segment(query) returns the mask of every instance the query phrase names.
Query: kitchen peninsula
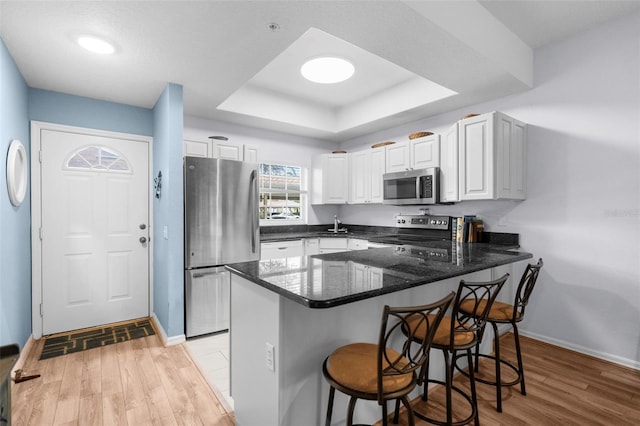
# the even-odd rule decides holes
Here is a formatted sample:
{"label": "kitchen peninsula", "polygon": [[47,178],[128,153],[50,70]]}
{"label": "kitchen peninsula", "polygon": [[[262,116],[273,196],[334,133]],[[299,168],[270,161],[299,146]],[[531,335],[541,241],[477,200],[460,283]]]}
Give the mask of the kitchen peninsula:
{"label": "kitchen peninsula", "polygon": [[[486,281],[510,272],[512,276],[503,292],[504,300],[509,300],[519,277],[515,266],[533,256],[528,253],[507,250],[495,245],[440,241],[430,243],[428,247],[402,245],[364,250],[307,256],[299,256],[234,264],[226,267],[231,271],[231,389],[237,425],[323,425],[329,388],[321,373],[322,361],[337,347],[353,341],[377,342],[383,305],[402,306],[425,304],[439,299],[457,288],[460,279],[471,281]],[[372,423],[380,419],[380,411],[376,402],[359,401],[356,410],[356,421]],[[337,392],[333,417],[338,421],[345,418],[347,399]],[[442,377],[442,359],[436,353],[431,362],[432,377]],[[489,332],[483,343],[483,351],[488,351],[491,344]],[[418,389],[410,397],[419,395]]]}

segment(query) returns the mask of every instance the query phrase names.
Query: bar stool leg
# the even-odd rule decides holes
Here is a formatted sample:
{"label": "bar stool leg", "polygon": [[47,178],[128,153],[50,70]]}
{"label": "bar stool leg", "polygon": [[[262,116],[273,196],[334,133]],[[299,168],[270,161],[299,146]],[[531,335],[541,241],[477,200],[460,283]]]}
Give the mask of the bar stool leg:
{"label": "bar stool leg", "polygon": [[474,417],[475,425],[478,426],[480,425],[479,418],[479,413],[478,406],[476,389],[475,384],[475,378],[472,353],[470,347],[467,351],[467,358],[469,365],[468,365],[470,385],[471,392],[472,398],[472,408],[474,411]]}
{"label": "bar stool leg", "polygon": [[479,372],[479,360],[480,346],[480,342],[479,340],[476,344],[475,351],[475,359],[474,370],[476,373]]}
{"label": "bar stool leg", "polygon": [[447,424],[452,424],[452,374],[452,364],[447,350],[443,350],[444,357],[445,363],[445,370],[446,380],[445,378],[446,386],[446,414]]}
{"label": "bar stool leg", "polygon": [[388,424],[388,416],[387,405],[387,401],[384,401],[382,405],[382,415],[383,413],[382,420],[383,426],[387,426]]}
{"label": "bar stool leg", "polygon": [[393,421],[394,424],[397,424],[399,420],[400,398],[396,400],[394,416]]}
{"label": "bar stool leg", "polygon": [[[402,397],[402,401],[405,406],[407,410],[408,418],[409,422],[409,426],[415,426],[415,420],[412,407],[409,400],[407,396],[406,395]],[[396,420],[394,420],[394,423],[396,424],[399,422]]]}
{"label": "bar stool leg", "polygon": [[522,357],[520,347],[519,335],[517,325],[513,322],[513,329],[515,341],[518,365],[519,375],[520,375],[521,393],[522,395],[526,395],[525,382],[523,367]]}
{"label": "bar stool leg", "polygon": [[329,426],[331,425],[331,421],[333,405],[335,392],[335,388],[331,387],[330,385],[330,390],[328,403],[326,420],[325,422],[325,426]]}
{"label": "bar stool leg", "polygon": [[428,393],[429,373],[429,360],[428,358],[425,364],[425,374],[422,398],[423,401],[428,401]]}
{"label": "bar stool leg", "polygon": [[353,426],[353,416],[357,399],[356,397],[351,397],[348,405],[348,409],[347,426]]}
{"label": "bar stool leg", "polygon": [[495,363],[496,388],[497,396],[497,411],[502,413],[502,395],[501,372],[501,367],[500,342],[497,325],[495,322],[491,322],[492,327],[494,331],[494,341]]}

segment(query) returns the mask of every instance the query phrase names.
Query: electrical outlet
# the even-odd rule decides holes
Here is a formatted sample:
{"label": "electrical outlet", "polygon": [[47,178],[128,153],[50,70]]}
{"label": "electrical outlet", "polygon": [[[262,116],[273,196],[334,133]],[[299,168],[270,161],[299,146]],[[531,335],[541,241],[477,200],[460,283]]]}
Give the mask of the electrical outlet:
{"label": "electrical outlet", "polygon": [[168,226],[165,225],[163,228],[163,236],[165,240],[168,240],[169,238],[168,230]]}
{"label": "electrical outlet", "polygon": [[275,353],[274,346],[266,341],[265,346],[266,366],[268,370],[275,371]]}

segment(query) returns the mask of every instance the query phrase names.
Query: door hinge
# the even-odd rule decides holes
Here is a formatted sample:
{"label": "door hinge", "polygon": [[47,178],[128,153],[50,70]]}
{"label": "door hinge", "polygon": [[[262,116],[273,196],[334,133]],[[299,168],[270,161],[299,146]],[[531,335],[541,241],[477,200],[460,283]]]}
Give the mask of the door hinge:
{"label": "door hinge", "polygon": [[44,304],[40,303],[40,316],[43,317],[43,305]]}

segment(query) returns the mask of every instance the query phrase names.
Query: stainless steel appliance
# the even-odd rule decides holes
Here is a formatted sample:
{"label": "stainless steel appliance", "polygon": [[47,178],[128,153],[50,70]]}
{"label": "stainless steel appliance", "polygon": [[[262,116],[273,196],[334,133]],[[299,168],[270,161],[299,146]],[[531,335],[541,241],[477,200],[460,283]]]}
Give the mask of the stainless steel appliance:
{"label": "stainless steel appliance", "polygon": [[440,201],[439,167],[409,170],[401,172],[387,173],[383,175],[383,204],[403,205],[435,204]]}
{"label": "stainless steel appliance", "polygon": [[258,164],[237,161],[194,157],[185,157],[184,162],[185,267],[185,335],[191,337],[223,330],[229,329],[230,275],[222,265],[260,259],[258,203]]}

